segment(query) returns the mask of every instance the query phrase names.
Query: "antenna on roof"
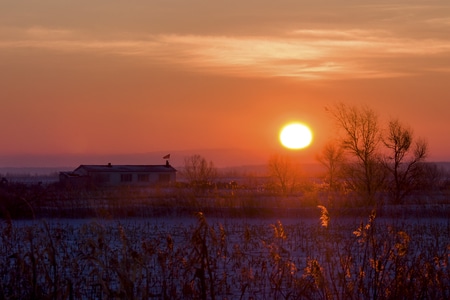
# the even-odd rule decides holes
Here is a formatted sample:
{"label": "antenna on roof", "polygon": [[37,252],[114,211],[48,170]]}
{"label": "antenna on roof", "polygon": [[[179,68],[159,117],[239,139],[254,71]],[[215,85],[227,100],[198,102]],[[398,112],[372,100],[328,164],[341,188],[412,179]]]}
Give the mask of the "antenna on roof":
{"label": "antenna on roof", "polygon": [[166,167],[170,166],[169,162],[170,156],[170,154],[168,154],[164,156],[163,159],[166,159]]}

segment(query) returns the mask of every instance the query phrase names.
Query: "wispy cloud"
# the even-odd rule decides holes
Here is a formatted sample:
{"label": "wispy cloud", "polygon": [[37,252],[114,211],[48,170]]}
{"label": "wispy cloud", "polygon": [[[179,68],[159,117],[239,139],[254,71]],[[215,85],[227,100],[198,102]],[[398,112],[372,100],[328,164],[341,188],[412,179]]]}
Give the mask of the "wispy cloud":
{"label": "wispy cloud", "polygon": [[0,34],[0,48],[43,49],[53,51],[99,53],[134,57],[140,60],[180,65],[195,71],[218,73],[236,76],[293,77],[308,79],[329,78],[327,79],[382,77],[392,77],[412,75],[423,71],[433,69],[433,66],[423,66],[412,63],[407,70],[394,61],[398,58],[405,59],[424,58],[432,56],[450,54],[450,41],[443,39],[416,39],[399,37],[387,31],[351,30],[293,30],[282,36],[213,36],[164,34],[127,38],[106,39],[99,37],[93,38],[86,34],[69,30],[33,27],[14,35]]}
{"label": "wispy cloud", "polygon": [[73,35],[73,31],[63,29],[59,29],[47,28],[39,26],[34,26],[36,27],[32,27],[25,30],[24,35],[35,39],[51,39],[49,40],[56,39],[60,39],[69,38]]}

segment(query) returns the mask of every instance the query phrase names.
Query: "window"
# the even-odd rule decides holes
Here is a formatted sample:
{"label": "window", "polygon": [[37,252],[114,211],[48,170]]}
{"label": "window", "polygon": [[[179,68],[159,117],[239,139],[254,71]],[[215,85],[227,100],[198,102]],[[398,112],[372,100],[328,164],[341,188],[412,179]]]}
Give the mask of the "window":
{"label": "window", "polygon": [[141,182],[148,182],[149,180],[149,174],[138,174],[138,181]]}
{"label": "window", "polygon": [[121,174],[121,182],[131,182],[132,180],[132,174]]}

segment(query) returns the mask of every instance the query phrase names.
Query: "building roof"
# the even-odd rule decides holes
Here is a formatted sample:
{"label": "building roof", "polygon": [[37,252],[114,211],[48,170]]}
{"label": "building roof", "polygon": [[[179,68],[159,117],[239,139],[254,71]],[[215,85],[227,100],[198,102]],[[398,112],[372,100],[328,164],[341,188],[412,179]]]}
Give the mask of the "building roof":
{"label": "building roof", "polygon": [[116,165],[109,164],[105,165],[81,165],[73,171],[75,172],[80,169],[84,169],[88,172],[113,172],[136,173],[140,172],[145,173],[150,173],[155,172],[159,173],[168,172],[174,172],[178,171],[169,164],[161,165]]}

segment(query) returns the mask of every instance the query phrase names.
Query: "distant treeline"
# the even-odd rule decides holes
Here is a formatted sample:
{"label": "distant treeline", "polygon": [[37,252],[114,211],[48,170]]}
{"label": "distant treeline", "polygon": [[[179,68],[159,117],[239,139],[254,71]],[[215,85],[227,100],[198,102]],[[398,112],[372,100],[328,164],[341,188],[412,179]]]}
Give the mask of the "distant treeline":
{"label": "distant treeline", "polygon": [[[16,219],[51,218],[127,218],[132,217],[143,218],[165,216],[185,216],[201,210],[211,216],[248,217],[317,217],[317,205],[323,205],[336,215],[346,216],[365,215],[375,206],[362,205],[357,195],[351,193],[331,192],[320,183],[304,181],[299,188],[291,193],[280,193],[279,189],[272,186],[270,180],[258,181],[242,180],[243,183],[232,182],[186,183],[177,183],[170,185],[155,186],[147,188],[119,187],[109,187],[72,188],[56,183],[49,184],[41,183],[29,184],[4,182],[0,183],[0,217]],[[450,190],[447,184],[432,190],[417,190],[404,205],[393,205],[387,202],[379,202],[375,208],[381,216],[419,216],[425,213],[430,216],[443,217],[450,215]]]}

